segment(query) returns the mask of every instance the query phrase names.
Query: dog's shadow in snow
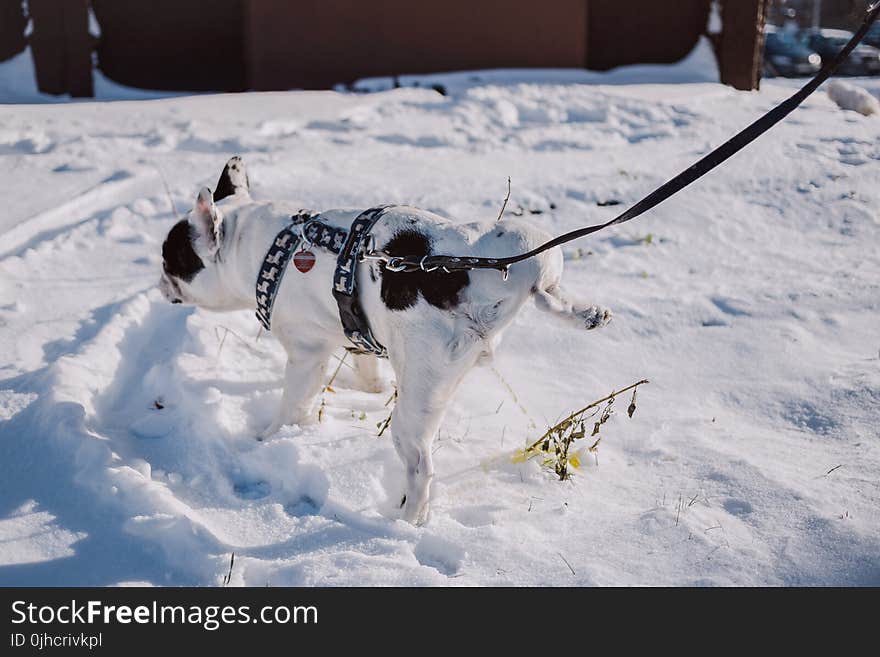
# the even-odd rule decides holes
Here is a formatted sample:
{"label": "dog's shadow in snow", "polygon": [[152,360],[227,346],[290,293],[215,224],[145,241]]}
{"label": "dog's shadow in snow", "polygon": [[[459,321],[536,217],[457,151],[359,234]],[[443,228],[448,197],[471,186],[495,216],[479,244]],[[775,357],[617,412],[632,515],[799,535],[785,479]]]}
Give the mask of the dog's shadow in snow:
{"label": "dog's shadow in snow", "polygon": [[412,541],[417,534],[416,528],[402,525],[385,516],[369,517],[359,512],[348,509],[332,501],[325,501],[320,504],[303,499],[297,505],[287,505],[285,509],[290,515],[314,516],[333,521],[309,531],[299,532],[280,542],[243,549],[241,553],[255,558],[272,560],[288,558],[296,554],[318,553],[326,549],[343,550],[349,548],[356,551],[362,551],[365,543],[372,540],[399,541]]}

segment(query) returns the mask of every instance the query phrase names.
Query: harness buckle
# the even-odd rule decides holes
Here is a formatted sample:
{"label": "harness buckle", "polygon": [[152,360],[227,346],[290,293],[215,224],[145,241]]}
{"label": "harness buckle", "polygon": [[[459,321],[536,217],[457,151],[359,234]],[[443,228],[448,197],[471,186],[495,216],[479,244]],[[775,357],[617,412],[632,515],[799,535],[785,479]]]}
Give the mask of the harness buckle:
{"label": "harness buckle", "polygon": [[373,234],[369,234],[365,244],[358,256],[358,261],[362,262],[366,260],[380,260],[383,258],[375,253],[375,237]]}

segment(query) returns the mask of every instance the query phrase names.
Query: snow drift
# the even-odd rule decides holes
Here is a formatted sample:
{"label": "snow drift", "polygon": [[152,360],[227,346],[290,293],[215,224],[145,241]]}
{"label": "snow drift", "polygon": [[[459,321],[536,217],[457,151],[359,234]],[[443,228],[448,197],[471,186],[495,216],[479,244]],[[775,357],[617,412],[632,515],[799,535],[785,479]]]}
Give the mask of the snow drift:
{"label": "snow drift", "polygon": [[868,116],[874,114],[880,114],[880,102],[866,90],[857,86],[838,80],[831,80],[825,86],[828,96],[842,109],[855,111],[863,115]]}

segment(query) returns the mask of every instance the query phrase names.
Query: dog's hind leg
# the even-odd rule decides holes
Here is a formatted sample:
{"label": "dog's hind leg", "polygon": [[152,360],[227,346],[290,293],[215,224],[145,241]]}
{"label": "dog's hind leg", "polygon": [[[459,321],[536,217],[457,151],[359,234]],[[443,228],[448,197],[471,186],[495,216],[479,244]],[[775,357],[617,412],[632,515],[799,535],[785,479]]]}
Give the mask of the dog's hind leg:
{"label": "dog's hind leg", "polygon": [[391,355],[398,383],[398,400],[393,412],[391,430],[395,448],[404,465],[406,473],[406,485],[403,506],[403,519],[414,524],[423,524],[428,519],[430,487],[434,473],[431,446],[443,420],[447,406],[464,374],[473,366],[480,351],[474,348],[467,356],[450,362],[446,342],[438,334],[436,344],[420,342],[406,350],[402,358]]}
{"label": "dog's hind leg", "polygon": [[537,288],[533,289],[532,294],[536,307],[540,310],[554,316],[563,321],[578,328],[590,330],[606,325],[611,319],[612,315],[610,310],[593,305],[580,304],[569,300],[558,284],[553,284],[544,289]]}
{"label": "dog's hind leg", "polygon": [[370,355],[354,355],[353,359],[357,382],[360,389],[366,392],[375,393],[381,392],[386,388],[379,371],[379,360],[376,356]]}

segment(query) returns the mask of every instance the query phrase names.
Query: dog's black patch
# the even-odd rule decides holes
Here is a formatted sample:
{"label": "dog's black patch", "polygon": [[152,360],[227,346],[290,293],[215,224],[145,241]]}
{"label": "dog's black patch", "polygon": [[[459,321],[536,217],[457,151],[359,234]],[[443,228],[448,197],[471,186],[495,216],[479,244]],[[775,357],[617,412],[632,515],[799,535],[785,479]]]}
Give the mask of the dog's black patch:
{"label": "dog's black patch", "polygon": [[[213,200],[217,202],[231,195],[235,194],[237,188],[233,183],[230,176],[230,162],[226,163],[213,193]],[[249,179],[245,172],[245,179],[247,188],[249,188]],[[242,166],[239,160],[238,166]]]}
{"label": "dog's black patch", "polygon": [[[389,272],[383,263],[381,270],[381,299],[390,310],[404,310],[417,304],[419,293],[430,304],[441,309],[450,309],[458,305],[461,291],[469,284],[469,275],[467,271],[459,271],[447,273],[440,270],[429,272]],[[390,256],[423,256],[432,254],[431,242],[428,236],[416,230],[405,229],[397,233],[382,249]]]}
{"label": "dog's black patch", "polygon": [[204,263],[194,250],[192,243],[191,227],[186,220],[181,220],[172,228],[163,244],[162,250],[164,271],[170,276],[177,278],[186,282],[190,282],[200,270],[204,269]]}

